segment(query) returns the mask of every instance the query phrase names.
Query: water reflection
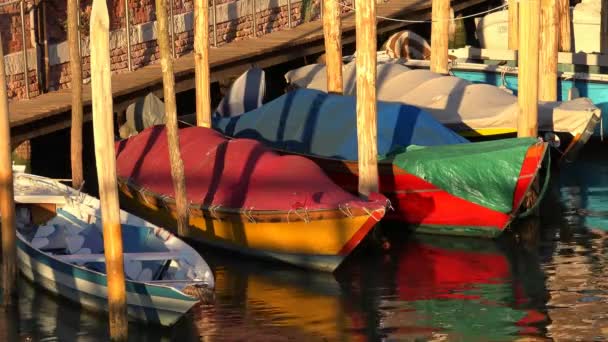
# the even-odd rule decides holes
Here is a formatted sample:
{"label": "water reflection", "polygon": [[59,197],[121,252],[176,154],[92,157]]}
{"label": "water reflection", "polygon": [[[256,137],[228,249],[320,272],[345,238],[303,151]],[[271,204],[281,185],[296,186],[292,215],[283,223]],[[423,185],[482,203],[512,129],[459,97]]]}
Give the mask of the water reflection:
{"label": "water reflection", "polygon": [[[163,331],[150,326],[130,325],[131,339],[139,341],[236,341],[282,341],[286,340],[309,341],[507,341],[520,339],[570,341],[599,341],[608,339],[608,281],[607,277],[608,217],[608,159],[591,146],[577,163],[563,166],[553,177],[554,192],[545,202],[543,218],[526,221],[514,228],[515,233],[507,234],[496,241],[419,235],[394,237],[391,250],[386,252],[376,249],[359,250],[334,274],[304,271],[287,266],[256,261],[195,245],[214,270],[217,282],[215,299],[211,304],[198,306],[172,329]],[[30,340],[91,341],[107,340],[107,317],[84,311],[71,303],[52,296],[22,280],[18,312],[0,312],[0,341]],[[403,231],[403,227],[385,227],[385,231]]]}
{"label": "water reflection", "polygon": [[558,340],[603,341],[608,340],[608,283],[606,275],[608,236],[608,159],[603,152],[605,145],[595,145],[585,150],[585,154],[577,162],[562,168],[559,175],[559,193],[564,215],[565,227],[552,237],[558,241],[552,254],[546,257],[551,260],[545,264],[544,271],[547,277],[547,287],[552,295],[548,304],[551,321],[547,328],[549,336]]}
{"label": "water reflection", "polygon": [[229,258],[211,254],[203,256],[215,270],[216,284],[216,300],[214,304],[195,308],[193,315],[200,336],[211,339],[236,340],[240,339],[265,341],[280,339],[315,341],[319,340],[347,340],[347,330],[351,323],[345,311],[345,305],[339,284],[332,274],[301,270],[286,266],[255,261],[237,262],[235,257]]}
{"label": "water reflection", "polygon": [[[106,315],[94,313],[82,309],[77,305],[42,290],[25,279],[20,277],[19,290],[19,301],[16,307],[8,311],[0,310],[0,341],[101,341],[108,340],[108,324]],[[171,330],[134,324],[129,324],[130,341],[170,341],[184,334],[183,327]],[[187,333],[189,323],[184,320],[179,326],[186,325],[185,336],[192,335]]]}
{"label": "water reflection", "polygon": [[[385,336],[390,340],[428,340],[445,338],[449,340],[478,341],[508,340],[525,335],[538,336],[543,334],[542,325],[547,319],[544,307],[546,292],[543,286],[543,276],[537,256],[514,243],[512,237],[498,241],[418,235],[398,246],[398,252],[393,255],[392,277],[385,277],[385,283],[375,289],[384,289],[383,293],[378,293],[377,308],[379,316],[379,335]],[[365,271],[361,269],[360,276],[365,277]]]}

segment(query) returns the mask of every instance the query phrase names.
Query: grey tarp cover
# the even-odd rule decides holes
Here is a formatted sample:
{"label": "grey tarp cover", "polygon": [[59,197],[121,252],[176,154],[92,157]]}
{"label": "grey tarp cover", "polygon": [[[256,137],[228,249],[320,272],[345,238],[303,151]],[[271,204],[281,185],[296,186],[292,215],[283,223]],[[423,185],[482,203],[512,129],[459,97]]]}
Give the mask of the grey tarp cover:
{"label": "grey tarp cover", "polygon": [[[398,102],[418,107],[428,112],[442,123],[458,131],[476,130],[485,135],[512,132],[517,130],[518,103],[516,97],[495,86],[484,84],[477,84],[452,76],[445,76],[422,69],[411,69],[399,63],[379,63],[377,69],[377,100]],[[600,111],[588,98],[579,98],[570,101],[558,102],[542,102],[539,106],[539,130],[544,131],[566,132],[575,135],[583,132],[594,115],[599,119]],[[289,71],[285,76],[287,82],[298,87],[326,91],[326,69],[324,65],[314,64]],[[355,95],[356,87],[356,79],[355,60],[343,66],[344,95]]]}
{"label": "grey tarp cover", "polygon": [[138,99],[136,102],[128,106],[126,112],[126,121],[119,129],[120,138],[125,139],[140,132],[149,127],[156,125],[165,123],[165,109],[163,101],[152,93],[150,93],[143,98]]}

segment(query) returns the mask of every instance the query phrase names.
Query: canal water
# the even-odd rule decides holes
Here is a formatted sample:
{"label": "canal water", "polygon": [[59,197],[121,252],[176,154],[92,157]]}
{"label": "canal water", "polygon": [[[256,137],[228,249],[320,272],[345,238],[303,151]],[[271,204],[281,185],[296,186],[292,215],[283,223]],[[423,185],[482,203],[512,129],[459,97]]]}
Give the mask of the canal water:
{"label": "canal water", "polygon": [[[517,340],[602,341],[608,339],[608,278],[607,272],[608,220],[608,157],[603,144],[595,143],[586,148],[578,160],[552,172],[552,189],[543,205],[543,216],[522,223],[496,241],[419,235],[398,234],[388,250],[370,247],[356,251],[335,274],[304,271],[288,266],[258,261],[195,245],[214,270],[217,284],[214,301],[196,307],[173,328],[168,330],[134,324],[129,327],[132,340],[151,341],[336,341],[506,341]],[[0,341],[107,341],[107,316],[87,312],[68,302],[41,291],[24,280],[20,285],[18,310],[11,312],[0,312]],[[405,227],[385,226],[386,231],[404,231]]]}
{"label": "canal water", "polygon": [[[252,260],[241,256],[194,245],[213,269],[216,280],[215,298],[209,303],[198,305],[171,330],[133,324],[128,327],[132,341],[474,341],[552,340],[565,341],[608,341],[608,254],[608,156],[605,144],[596,141],[586,147],[579,159],[552,172],[552,187],[542,206],[541,217],[523,222],[497,240],[469,239],[407,234],[404,226],[382,226],[387,233],[395,233],[388,251],[375,244],[358,250],[333,274],[306,271],[283,265]],[[87,312],[71,303],[51,295],[22,280],[20,284],[18,308],[11,312],[0,311],[0,341],[104,341],[108,339],[107,315]],[[69,131],[65,130],[32,141],[31,169],[34,173],[57,178],[69,178]],[[87,192],[96,194],[91,124],[86,124],[84,137],[85,183]],[[193,94],[186,94],[178,100],[180,113],[193,112]],[[279,77],[268,77],[269,87],[278,95],[284,85]],[[295,66],[286,65],[284,70],[274,70],[275,76]]]}

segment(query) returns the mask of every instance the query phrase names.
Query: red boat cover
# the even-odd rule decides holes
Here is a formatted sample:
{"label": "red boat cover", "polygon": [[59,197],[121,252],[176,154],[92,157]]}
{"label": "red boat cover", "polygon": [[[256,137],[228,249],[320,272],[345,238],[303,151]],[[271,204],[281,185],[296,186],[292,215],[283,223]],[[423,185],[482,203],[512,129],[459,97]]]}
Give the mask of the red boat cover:
{"label": "red boat cover", "polygon": [[[254,140],[248,139],[228,139],[212,129],[200,127],[189,127],[179,131],[180,148],[185,172],[187,195],[189,201],[207,206],[220,205],[225,208],[242,208],[254,210],[282,210],[286,211],[304,208],[311,210],[320,209],[337,209],[340,205],[363,206],[370,207],[371,202],[364,201],[342,189],[330,180],[314,162],[299,156],[281,156]],[[157,193],[174,197],[167,137],[164,126],[155,126],[116,144],[117,160],[117,172],[119,177],[129,178],[131,182]],[[378,208],[385,204],[386,199],[381,194],[374,198],[373,208]]]}

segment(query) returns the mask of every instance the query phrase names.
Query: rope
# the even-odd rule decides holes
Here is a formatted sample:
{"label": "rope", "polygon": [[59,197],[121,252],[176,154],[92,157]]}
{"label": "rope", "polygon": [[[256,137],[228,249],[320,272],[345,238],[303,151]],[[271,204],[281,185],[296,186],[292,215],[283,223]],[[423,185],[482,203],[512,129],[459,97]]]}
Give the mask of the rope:
{"label": "rope", "polygon": [[[255,224],[257,222],[251,213],[253,211],[254,207],[249,207],[251,208],[243,208],[242,213],[250,222]],[[247,211],[248,210],[250,211]]]}
{"label": "rope", "polygon": [[373,214],[368,208],[364,207],[362,209],[367,213],[369,217],[372,217],[377,223],[378,221],[379,223],[380,219],[376,218]]}
{"label": "rope", "polygon": [[338,205],[339,210],[347,217],[351,217],[352,218],[354,216],[351,211],[348,203],[347,203],[343,205],[341,204]]}
{"label": "rope", "polygon": [[[457,20],[461,20],[479,16],[485,14],[493,12],[502,9],[507,8],[509,4],[505,4],[498,7],[488,10],[473,14],[461,17],[456,18],[452,18],[440,20],[418,20],[398,19],[381,16],[376,16],[376,18],[385,20],[390,21],[408,23],[427,23],[438,22],[451,21],[453,22]],[[355,8],[345,4],[339,3],[339,5],[352,11],[356,11]]]}
{"label": "rope", "polygon": [[221,207],[221,204],[216,204],[218,205],[211,205],[208,210],[209,210],[210,215],[214,218],[220,221],[222,221],[221,216],[220,218],[217,214],[217,210]]}
{"label": "rope", "polygon": [[529,208],[524,212],[516,216],[520,219],[528,217],[529,216],[537,209],[541,201],[545,195],[546,191],[548,188],[551,170],[551,158],[550,153],[547,153],[547,172],[542,189],[537,200],[534,204],[534,205]]}

